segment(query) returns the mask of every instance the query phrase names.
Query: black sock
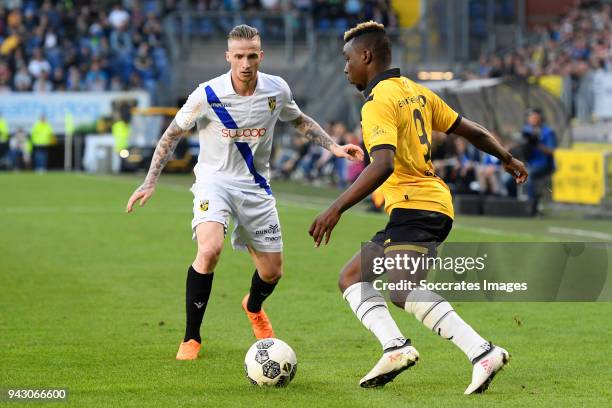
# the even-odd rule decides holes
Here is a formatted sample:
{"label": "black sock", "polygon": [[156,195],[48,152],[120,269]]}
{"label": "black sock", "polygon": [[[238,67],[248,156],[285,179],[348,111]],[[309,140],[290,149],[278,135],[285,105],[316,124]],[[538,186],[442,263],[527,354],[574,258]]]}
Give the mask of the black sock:
{"label": "black sock", "polygon": [[200,328],[211,291],[213,277],[214,273],[204,274],[198,273],[191,265],[188,270],[186,285],[186,328],[184,342],[193,339],[201,344]]}
{"label": "black sock", "polygon": [[255,270],[254,274],[253,274],[249,297],[248,299],[247,306],[248,311],[253,312],[259,312],[265,299],[272,293],[277,283],[266,283],[261,279],[257,270]]}

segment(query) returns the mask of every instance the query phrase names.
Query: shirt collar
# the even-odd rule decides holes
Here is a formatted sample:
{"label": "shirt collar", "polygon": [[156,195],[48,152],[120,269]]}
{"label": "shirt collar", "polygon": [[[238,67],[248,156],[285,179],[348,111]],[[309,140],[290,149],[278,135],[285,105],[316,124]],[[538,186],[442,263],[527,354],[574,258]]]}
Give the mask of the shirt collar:
{"label": "shirt collar", "polygon": [[[227,95],[238,95],[235,90],[232,83],[231,74],[231,70],[226,73],[224,81],[224,93]],[[257,81],[255,91],[256,92],[259,90],[263,90],[264,87],[261,72],[257,72]]]}
{"label": "shirt collar", "polygon": [[387,79],[401,76],[400,69],[398,68],[392,68],[379,73],[373,78],[367,86],[363,93],[366,99],[369,97],[374,87],[380,82]]}

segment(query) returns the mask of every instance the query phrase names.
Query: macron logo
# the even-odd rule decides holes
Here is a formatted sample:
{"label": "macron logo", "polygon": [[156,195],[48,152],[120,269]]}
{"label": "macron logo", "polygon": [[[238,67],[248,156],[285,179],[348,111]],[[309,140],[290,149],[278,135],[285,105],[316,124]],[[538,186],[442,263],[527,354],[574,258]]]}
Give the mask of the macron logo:
{"label": "macron logo", "polygon": [[204,302],[194,302],[194,305],[199,309],[200,309],[204,306]]}
{"label": "macron logo", "polygon": [[232,104],[230,103],[217,102],[213,102],[209,105],[213,108],[221,108],[232,107]]}

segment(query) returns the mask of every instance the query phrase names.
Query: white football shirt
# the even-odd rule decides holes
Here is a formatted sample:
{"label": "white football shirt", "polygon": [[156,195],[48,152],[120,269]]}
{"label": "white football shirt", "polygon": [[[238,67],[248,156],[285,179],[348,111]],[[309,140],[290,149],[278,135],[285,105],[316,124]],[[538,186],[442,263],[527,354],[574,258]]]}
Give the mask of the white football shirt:
{"label": "white football shirt", "polygon": [[282,121],[292,121],[302,114],[293,98],[288,84],[280,77],[258,72],[256,89],[252,96],[238,96],[232,85],[230,72],[206,82],[201,84],[191,94],[186,102],[175,117],[176,122],[182,129],[187,130],[197,124],[200,147],[198,162],[194,169],[197,184],[215,183],[239,190],[272,195],[269,183],[269,163],[272,146],[274,127],[278,119]]}

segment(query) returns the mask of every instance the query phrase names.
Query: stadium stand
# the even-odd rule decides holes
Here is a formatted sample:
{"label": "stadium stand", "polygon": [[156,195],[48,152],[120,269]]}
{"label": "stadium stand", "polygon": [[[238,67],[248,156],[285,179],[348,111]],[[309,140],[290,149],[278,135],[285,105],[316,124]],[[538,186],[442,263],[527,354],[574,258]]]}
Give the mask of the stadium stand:
{"label": "stadium stand", "polygon": [[533,28],[529,43],[525,46],[500,55],[482,56],[478,69],[478,76],[492,78],[513,77],[525,80],[531,77],[539,78],[548,83],[547,88],[561,97],[564,91],[571,94],[567,104],[569,112],[580,120],[590,120],[593,112],[593,86],[594,76],[599,72],[610,72],[612,68],[612,5],[585,0],[581,0],[564,15],[555,21],[544,25],[538,25]]}
{"label": "stadium stand", "polygon": [[124,7],[117,2],[111,9],[106,2],[56,1],[46,0],[42,2],[32,1],[12,1],[0,7],[0,89],[7,91],[26,91],[45,92],[66,90],[71,91],[90,91],[144,89],[154,95],[158,82],[169,79],[170,67],[167,49],[163,46],[161,17],[170,9],[161,6],[155,1],[131,2],[132,7]]}

